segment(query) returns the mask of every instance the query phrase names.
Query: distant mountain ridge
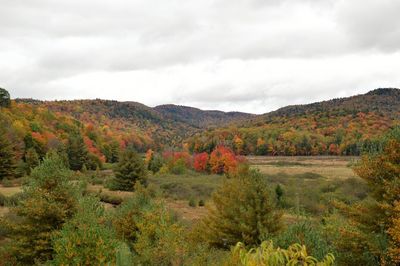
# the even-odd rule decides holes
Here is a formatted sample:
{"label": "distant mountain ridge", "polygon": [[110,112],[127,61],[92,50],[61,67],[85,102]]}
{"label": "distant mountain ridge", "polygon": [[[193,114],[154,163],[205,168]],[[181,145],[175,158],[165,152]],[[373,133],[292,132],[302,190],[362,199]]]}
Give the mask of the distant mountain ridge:
{"label": "distant mountain ridge", "polygon": [[372,112],[370,111],[384,112],[388,114],[399,115],[395,113],[400,112],[400,89],[394,88],[378,88],[367,93],[343,98],[338,98],[309,104],[299,105],[290,105],[268,113],[261,115],[261,117],[291,116],[302,115],[306,115],[315,112],[333,112],[337,111],[354,112]]}
{"label": "distant mountain ridge", "polygon": [[78,119],[76,106],[85,106],[79,110],[94,114],[100,110],[110,118],[122,118],[130,120],[132,122],[136,122],[141,119],[162,124],[166,121],[171,122],[183,123],[196,128],[216,127],[256,116],[257,115],[239,112],[226,112],[215,110],[202,110],[197,108],[172,104],[160,105],[153,108],[140,103],[131,101],[121,102],[113,100],[104,100],[100,99],[90,100],[67,100],[45,101],[31,99],[17,98],[16,102],[32,104],[37,105],[44,104],[52,111],[56,112],[69,113]]}
{"label": "distant mountain ridge", "polygon": [[214,110],[203,110],[196,108],[192,107],[175,105],[171,104],[166,105],[160,105],[155,107],[154,109],[162,114],[166,118],[187,123],[196,127],[203,128],[213,126],[220,126],[257,116],[256,115],[239,112],[226,112]]}

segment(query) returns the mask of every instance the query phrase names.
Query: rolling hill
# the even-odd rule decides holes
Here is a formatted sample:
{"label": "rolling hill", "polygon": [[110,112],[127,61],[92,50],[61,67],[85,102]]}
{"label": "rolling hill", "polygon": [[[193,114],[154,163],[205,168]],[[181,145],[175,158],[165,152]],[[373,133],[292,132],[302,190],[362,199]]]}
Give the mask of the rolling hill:
{"label": "rolling hill", "polygon": [[8,127],[22,157],[25,152],[26,139],[33,139],[40,148],[41,154],[53,148],[58,148],[66,143],[70,135],[77,132],[83,136],[86,144],[91,152],[106,162],[110,157],[110,150],[133,145],[138,151],[143,152],[149,149],[161,150],[170,147],[180,148],[185,147],[194,152],[210,151],[220,144],[230,147],[239,154],[282,155],[323,155],[327,154],[344,155],[358,155],[364,146],[372,145],[376,137],[399,123],[400,117],[400,89],[378,89],[362,95],[303,105],[288,106],[266,114],[258,115],[236,112],[206,111],[191,107],[174,105],[163,105],[152,108],[137,102],[121,102],[105,100],[43,101],[28,99],[14,99],[9,108],[1,108],[0,119],[3,127]]}
{"label": "rolling hill", "polygon": [[198,134],[188,139],[187,144],[193,152],[211,151],[216,145],[222,144],[230,147],[237,153],[242,154],[277,155],[359,155],[362,150],[374,144],[375,138],[394,126],[399,124],[400,118],[400,90],[391,88],[380,88],[369,92],[365,94],[309,104],[288,106],[269,113],[253,117],[243,122],[238,122],[234,126],[224,127]]}

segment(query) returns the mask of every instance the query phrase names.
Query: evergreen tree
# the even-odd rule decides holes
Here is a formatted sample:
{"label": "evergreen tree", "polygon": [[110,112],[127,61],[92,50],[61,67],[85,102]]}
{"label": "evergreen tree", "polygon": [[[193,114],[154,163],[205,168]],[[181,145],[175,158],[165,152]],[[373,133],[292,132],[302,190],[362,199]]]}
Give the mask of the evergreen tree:
{"label": "evergreen tree", "polygon": [[119,190],[132,191],[134,190],[135,183],[138,181],[143,184],[146,180],[146,172],[145,165],[143,160],[136,152],[131,149],[126,149],[122,154],[119,162],[116,167],[115,172],[115,188]]}
{"label": "evergreen tree", "polygon": [[153,173],[157,173],[161,168],[163,165],[163,158],[158,154],[153,154],[148,164],[148,170],[152,171]]}
{"label": "evergreen tree", "polygon": [[64,225],[59,234],[54,238],[53,245],[55,253],[54,265],[86,265],[90,262],[90,265],[115,265],[117,249],[122,245],[122,242],[118,241],[114,230],[102,222],[105,218],[105,210],[98,198],[91,197],[84,197],[80,202],[76,215]]}
{"label": "evergreen tree", "polygon": [[8,137],[8,134],[5,128],[1,127],[0,128],[0,180],[6,178],[10,179],[15,177],[16,175],[16,163],[15,152],[14,152],[12,144]]}
{"label": "evergreen tree", "polygon": [[74,134],[70,136],[68,143],[67,151],[68,155],[69,163],[71,169],[76,171],[81,170],[83,166],[88,160],[88,151],[83,139],[81,135],[78,133],[79,134]]}
{"label": "evergreen tree", "polygon": [[212,199],[214,207],[209,208],[209,215],[202,222],[199,229],[200,237],[211,245],[216,247],[227,248],[241,241],[247,245],[254,246],[260,244],[263,239],[274,234],[281,229],[281,213],[276,211],[271,199],[269,190],[267,185],[258,172],[252,171],[245,175],[225,180],[223,184],[213,195]]}
{"label": "evergreen tree", "polygon": [[7,236],[10,240],[11,250],[15,258],[23,265],[31,265],[35,263],[42,263],[52,258],[53,250],[51,240],[59,231],[65,222],[73,216],[77,207],[77,199],[79,195],[79,189],[69,181],[71,173],[64,165],[62,159],[55,154],[51,156],[46,157],[42,163],[32,171],[31,175],[23,189],[22,199],[17,206],[12,208],[10,218],[5,221],[5,225],[9,232]]}
{"label": "evergreen tree", "polygon": [[153,191],[144,188],[140,184],[136,184],[134,196],[125,201],[116,211],[113,215],[113,224],[120,238],[128,243],[135,255],[134,262],[130,265],[184,265],[183,260],[188,251],[187,243],[185,241],[184,227],[176,220],[176,216],[168,210],[164,204],[156,199]]}
{"label": "evergreen tree", "polygon": [[282,198],[284,193],[282,187],[278,184],[275,189],[276,198],[279,205],[281,205],[282,202]]}
{"label": "evergreen tree", "polygon": [[26,165],[27,173],[30,174],[32,169],[39,165],[39,157],[34,148],[31,148],[27,150],[25,156],[25,161]]}
{"label": "evergreen tree", "polygon": [[11,104],[10,95],[8,91],[2,88],[0,88],[0,107],[10,107]]}
{"label": "evergreen tree", "polygon": [[339,256],[338,260],[341,265],[398,265],[400,262],[399,256],[393,254],[392,250],[396,250],[400,245],[400,240],[394,232],[396,227],[396,220],[399,216],[396,206],[400,201],[400,126],[391,131],[388,135],[382,138],[382,149],[373,150],[368,153],[364,154],[360,161],[354,169],[355,173],[359,175],[362,179],[366,181],[369,188],[369,197],[364,201],[352,205],[348,205],[342,202],[335,202],[335,206],[339,209],[346,219],[343,224],[340,224],[340,231],[334,226],[339,219],[333,215],[327,219],[328,223],[328,227],[333,233],[331,234]]}

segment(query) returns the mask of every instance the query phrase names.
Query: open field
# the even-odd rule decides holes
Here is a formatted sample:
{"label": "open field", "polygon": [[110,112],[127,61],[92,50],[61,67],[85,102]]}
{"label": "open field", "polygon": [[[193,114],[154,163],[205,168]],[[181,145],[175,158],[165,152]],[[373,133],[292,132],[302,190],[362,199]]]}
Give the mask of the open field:
{"label": "open field", "polygon": [[170,174],[164,175],[158,175],[149,177],[149,183],[155,185],[160,188],[162,192],[164,197],[169,198],[175,200],[188,200],[192,198],[196,200],[201,200],[199,199],[207,200],[211,195],[214,190],[221,184],[224,177],[217,175],[200,174],[191,171],[186,174],[180,175],[174,175]]}
{"label": "open field", "polygon": [[308,173],[312,173],[318,175],[331,179],[338,179],[356,177],[350,166],[352,164],[358,160],[358,157],[348,157],[326,156],[291,156],[278,157],[266,156],[249,156],[248,159],[253,168],[260,169],[261,173],[271,175],[279,174],[294,175],[303,175]]}
{"label": "open field", "polygon": [[[300,210],[315,215],[323,214],[327,209],[328,202],[333,198],[350,202],[358,200],[366,195],[365,186],[353,172],[350,166],[359,158],[355,157],[332,157],[328,156],[302,157],[279,157],[253,156],[248,158],[252,168],[257,168],[264,175],[273,195],[275,187],[279,184],[283,188],[284,194],[284,207],[288,214]],[[207,208],[197,206],[200,200],[204,201],[207,205],[211,195],[222,183],[224,177],[217,175],[200,174],[189,170],[186,174],[180,175],[167,174],[163,175],[153,175],[148,177],[149,184],[158,188],[169,207],[174,210],[185,220],[190,222],[198,220],[207,213]],[[100,197],[105,204],[107,208],[112,208],[113,204],[119,204],[133,193],[132,192],[112,191],[104,187],[105,180],[113,174],[109,171],[105,170],[100,180],[102,184],[89,184],[87,188],[88,192]],[[21,187],[8,187],[0,186],[0,193],[7,197],[11,196],[21,191]],[[196,202],[196,207],[189,207],[189,200]],[[7,211],[4,207],[0,207],[0,215]]]}

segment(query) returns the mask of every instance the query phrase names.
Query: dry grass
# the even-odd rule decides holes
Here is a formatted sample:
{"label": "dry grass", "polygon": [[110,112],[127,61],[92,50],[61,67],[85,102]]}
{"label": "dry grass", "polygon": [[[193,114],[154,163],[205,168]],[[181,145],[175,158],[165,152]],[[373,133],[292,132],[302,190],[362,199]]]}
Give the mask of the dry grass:
{"label": "dry grass", "polygon": [[260,169],[262,173],[271,175],[280,174],[294,175],[312,173],[320,175],[330,179],[343,179],[353,177],[357,177],[349,166],[353,162],[359,158],[355,157],[344,157],[322,156],[305,157],[301,156],[295,157],[288,157],[250,156],[248,159],[252,167]]}
{"label": "dry grass", "polygon": [[190,222],[194,222],[198,221],[205,216],[206,216],[208,211],[206,207],[200,206],[195,207],[191,207],[188,205],[188,201],[179,200],[173,201],[175,200],[167,200],[166,203],[167,206],[174,211],[185,221]]}
{"label": "dry grass", "polygon": [[1,217],[8,213],[9,209],[8,207],[4,207],[0,206],[0,217]]}
{"label": "dry grass", "polygon": [[21,187],[17,186],[18,187],[5,187],[0,185],[0,193],[7,197],[11,196],[17,193],[21,192]]}
{"label": "dry grass", "polygon": [[86,190],[89,192],[94,193],[102,193],[107,194],[111,196],[114,196],[124,198],[124,199],[129,197],[133,195],[133,192],[125,191],[112,191],[108,189],[101,185],[88,185]]}

